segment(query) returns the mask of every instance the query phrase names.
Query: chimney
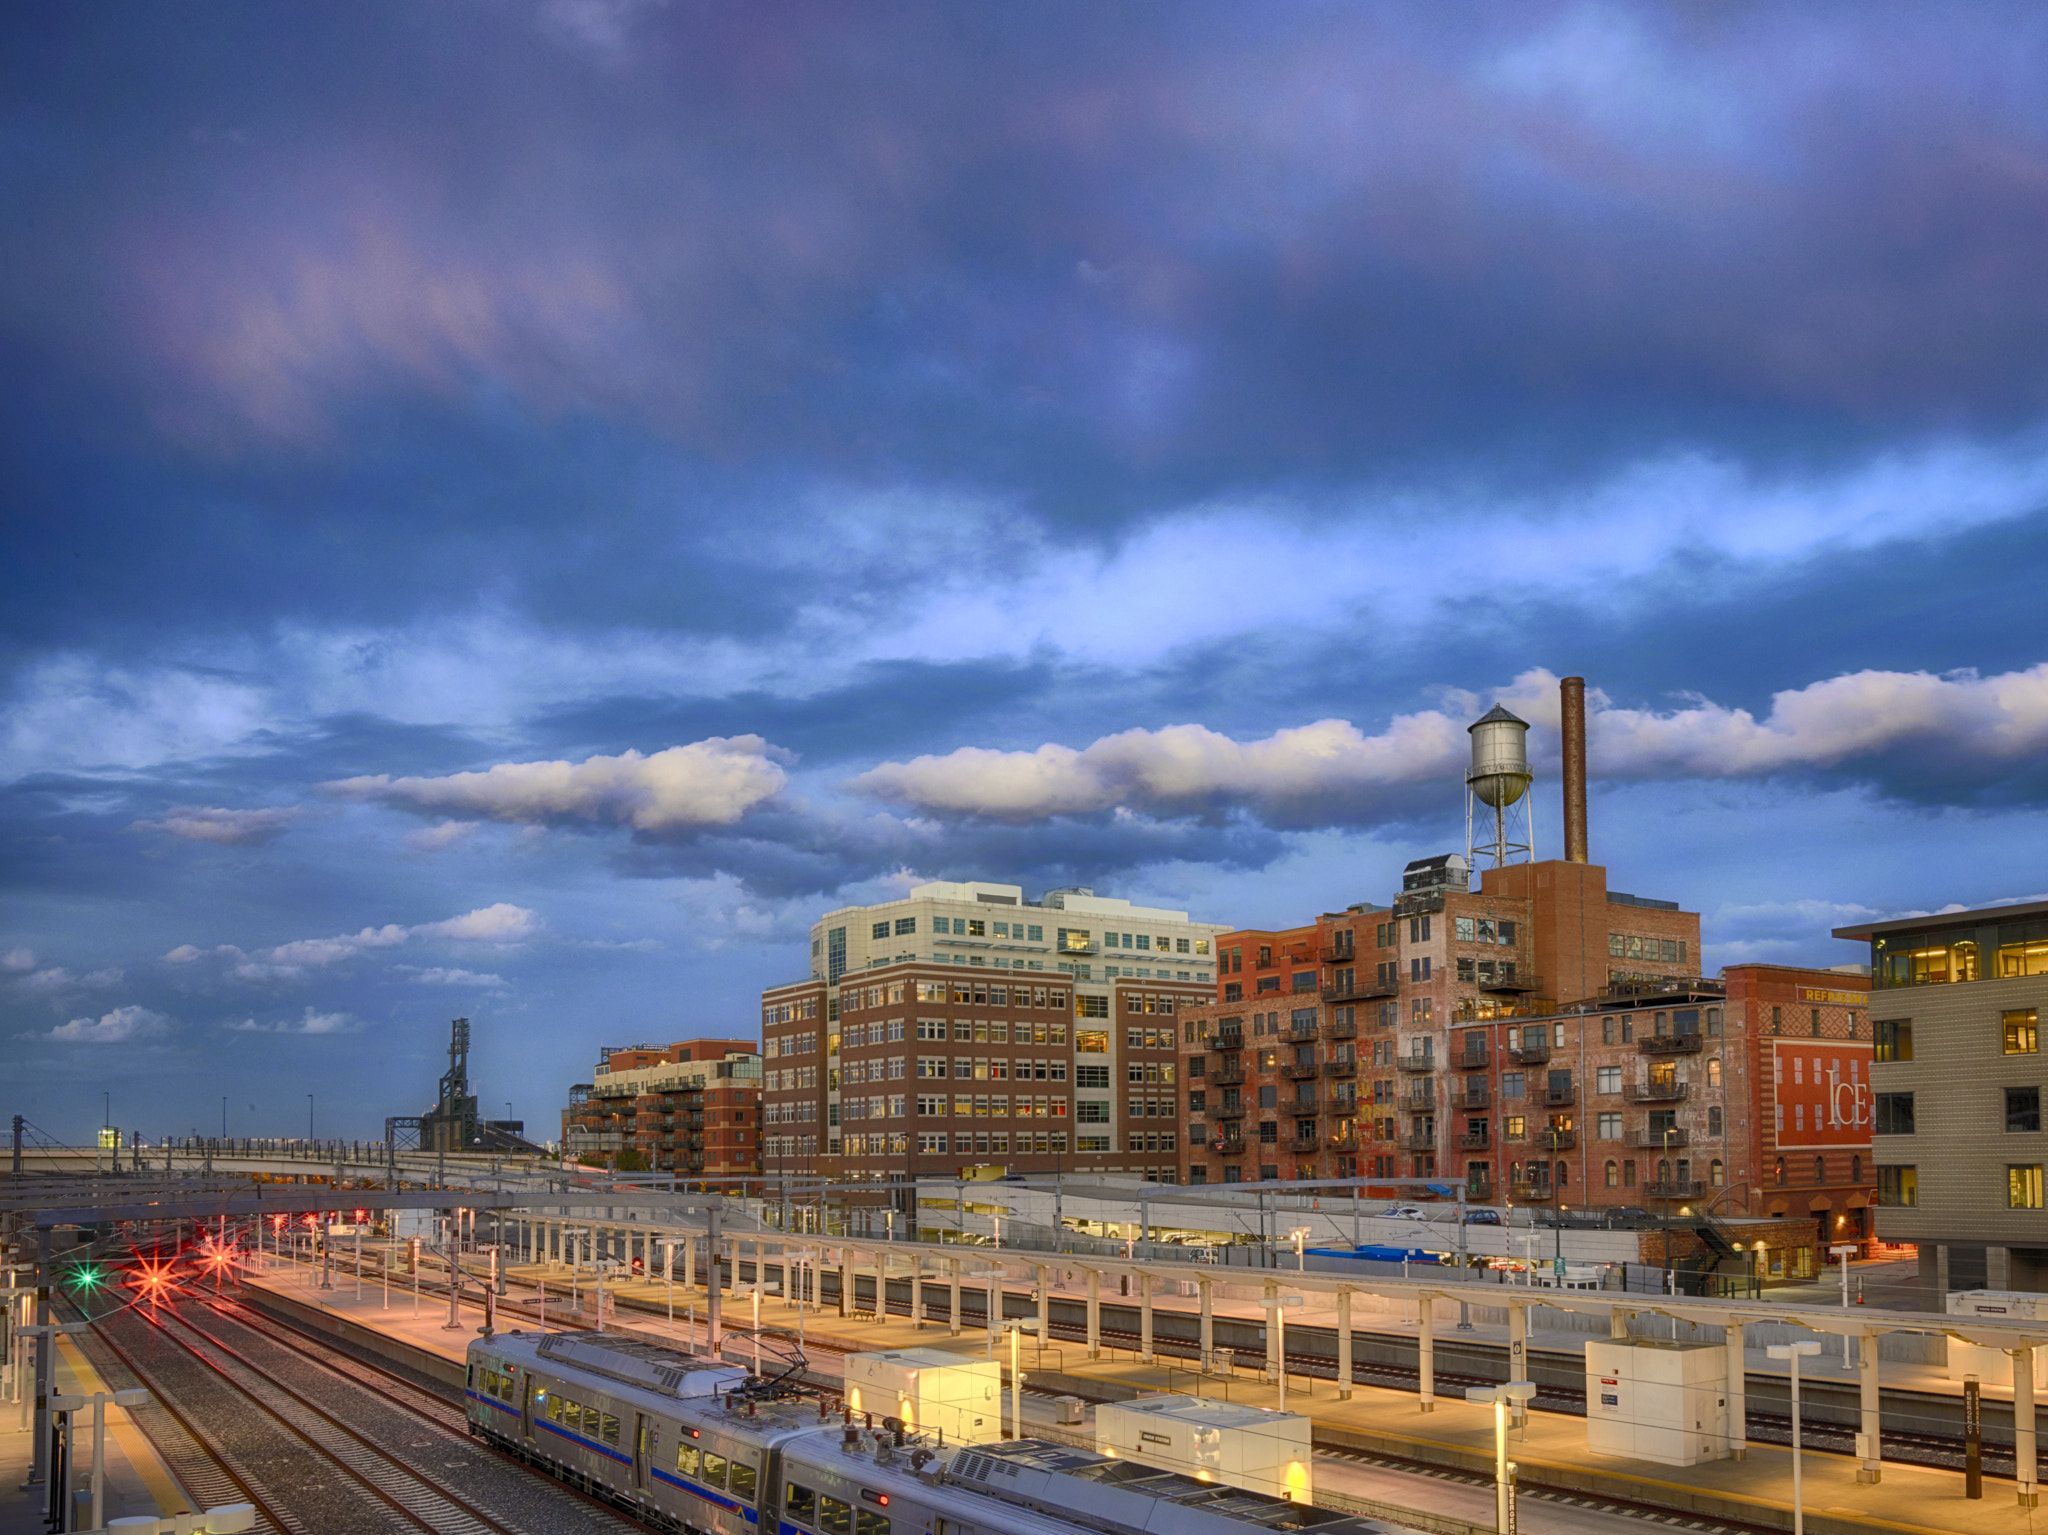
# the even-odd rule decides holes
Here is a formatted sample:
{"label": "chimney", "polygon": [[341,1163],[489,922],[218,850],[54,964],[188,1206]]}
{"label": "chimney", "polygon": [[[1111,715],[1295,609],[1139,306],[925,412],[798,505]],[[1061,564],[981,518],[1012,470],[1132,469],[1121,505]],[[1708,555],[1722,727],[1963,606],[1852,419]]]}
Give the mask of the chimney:
{"label": "chimney", "polygon": [[1581,864],[1589,863],[1587,836],[1585,683],[1583,677],[1571,676],[1562,679],[1560,684],[1563,761],[1564,860]]}

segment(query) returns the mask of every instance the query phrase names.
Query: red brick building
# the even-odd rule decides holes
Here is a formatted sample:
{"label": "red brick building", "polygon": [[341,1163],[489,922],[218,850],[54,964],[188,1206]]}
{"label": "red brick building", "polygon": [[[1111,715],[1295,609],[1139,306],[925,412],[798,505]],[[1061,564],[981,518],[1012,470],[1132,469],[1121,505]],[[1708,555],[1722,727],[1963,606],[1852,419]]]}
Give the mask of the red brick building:
{"label": "red brick building", "polygon": [[564,1157],[681,1174],[692,1178],[751,1177],[760,1175],[761,1057],[753,1040],[719,1039],[602,1049],[592,1083],[575,1085],[563,1115]]}

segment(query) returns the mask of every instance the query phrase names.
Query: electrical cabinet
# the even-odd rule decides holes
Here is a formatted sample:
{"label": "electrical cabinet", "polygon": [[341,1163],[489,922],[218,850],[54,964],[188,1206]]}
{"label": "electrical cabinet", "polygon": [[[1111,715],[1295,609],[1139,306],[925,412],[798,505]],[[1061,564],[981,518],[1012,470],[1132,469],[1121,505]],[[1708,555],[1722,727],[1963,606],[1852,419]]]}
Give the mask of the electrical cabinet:
{"label": "electrical cabinet", "polygon": [[1723,1458],[1730,1453],[1727,1388],[1727,1354],[1723,1345],[1644,1339],[1594,1339],[1586,1345],[1588,1452],[1682,1466]]}

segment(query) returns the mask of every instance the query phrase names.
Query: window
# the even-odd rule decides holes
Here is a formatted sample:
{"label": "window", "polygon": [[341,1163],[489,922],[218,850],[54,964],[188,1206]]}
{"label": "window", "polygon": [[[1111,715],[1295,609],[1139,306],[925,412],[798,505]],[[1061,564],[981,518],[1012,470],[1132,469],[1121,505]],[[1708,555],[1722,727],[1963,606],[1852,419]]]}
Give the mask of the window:
{"label": "window", "polygon": [[1077,1122],[1087,1124],[1105,1124],[1110,1122],[1110,1105],[1105,1101],[1078,1100],[1075,1105],[1075,1118]]}
{"label": "window", "polygon": [[1712,1159],[1709,1165],[1709,1183],[1711,1187],[1720,1188],[1726,1186],[1726,1172],[1724,1162],[1719,1159]]}
{"label": "window", "polygon": [[2008,1209],[2043,1209],[2043,1168],[2039,1165],[2015,1165],[2007,1167],[2007,1185]]}
{"label": "window", "polygon": [[1621,1140],[1623,1132],[1621,1112],[1603,1112],[1597,1115],[1597,1125],[1598,1137],[1603,1140]]}
{"label": "window", "polygon": [[1706,1064],[1706,1086],[1711,1089],[1720,1089],[1723,1085],[1723,1063],[1719,1057],[1715,1057],[1708,1060]]}
{"label": "window", "polygon": [[1075,1034],[1074,1050],[1078,1053],[1108,1054],[1108,1032],[1104,1030],[1077,1030]]}
{"label": "window", "polygon": [[2005,1092],[2005,1128],[2008,1133],[2025,1133],[2038,1132],[2041,1128],[2040,1105],[2040,1091],[2037,1086],[2027,1087],[2006,1087]]}
{"label": "window", "polygon": [[829,1496],[820,1496],[817,1528],[826,1535],[852,1535],[852,1510],[848,1504]]}
{"label": "window", "polygon": [[730,1462],[728,1489],[739,1500],[749,1503],[755,1502],[756,1490],[756,1468],[752,1463],[735,1459]]}
{"label": "window", "polygon": [[1874,1024],[1874,1060],[1881,1062],[1903,1062],[1913,1060],[1913,1027],[1911,1019],[1878,1020]]}
{"label": "window", "polygon": [[817,1501],[815,1490],[789,1482],[786,1486],[785,1511],[791,1518],[807,1524],[813,1522]]}
{"label": "window", "polygon": [[2038,1053],[2037,1013],[2035,1009],[2007,1010],[2002,1015],[2003,1048],[2006,1055]]}
{"label": "window", "polygon": [[1611,1016],[1602,1019],[1602,1043],[1611,1045],[1614,1041],[1615,1029],[1615,1021]]}
{"label": "window", "polygon": [[1596,1067],[1596,1089],[1601,1094],[1618,1094],[1621,1090],[1621,1069],[1617,1066]]}
{"label": "window", "polygon": [[1724,1134],[1723,1119],[1723,1109],[1718,1105],[1712,1105],[1708,1107],[1707,1126],[1707,1135],[1711,1138],[1719,1138]]}
{"label": "window", "polygon": [[[1912,1092],[1876,1094],[1873,1133],[1881,1135],[1909,1135],[1915,1133],[1915,1096]],[[2007,1096],[2010,1109],[2010,1089]]]}
{"label": "window", "polygon": [[1609,1188],[1615,1188],[1619,1186],[1619,1173],[1618,1162],[1609,1159],[1604,1166],[1604,1178],[1605,1186]]}
{"label": "window", "polygon": [[724,1487],[726,1479],[726,1458],[706,1448],[702,1454],[700,1476],[700,1480],[712,1487]]}
{"label": "window", "polygon": [[1312,972],[1295,972],[1292,978],[1292,988],[1295,993],[1312,992],[1316,990],[1316,974]]}
{"label": "window", "polygon": [[1109,1088],[1110,1067],[1106,1065],[1096,1065],[1080,1064],[1075,1067],[1075,1086],[1083,1088]]}
{"label": "window", "polygon": [[1876,1170],[1877,1202],[1880,1206],[1897,1207],[1917,1207],[1917,1168],[1913,1166],[1879,1166]]}
{"label": "window", "polygon": [[889,924],[887,920],[873,924],[871,934],[872,939],[883,939],[889,936]]}

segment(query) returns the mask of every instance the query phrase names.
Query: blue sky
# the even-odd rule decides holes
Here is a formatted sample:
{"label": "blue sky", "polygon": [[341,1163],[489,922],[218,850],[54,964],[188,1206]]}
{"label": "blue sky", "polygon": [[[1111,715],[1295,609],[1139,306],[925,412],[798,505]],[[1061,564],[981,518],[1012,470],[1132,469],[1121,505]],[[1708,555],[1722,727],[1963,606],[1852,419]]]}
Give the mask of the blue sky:
{"label": "blue sky", "polygon": [[1555,677],[1593,685],[1592,846],[1617,886],[1700,909],[1709,960],[1848,961],[1827,928],[1860,917],[2040,895],[2048,681],[2041,594],[2048,544],[2048,18],[2014,6],[716,5],[630,0],[13,8],[1,24],[0,479],[10,550],[0,574],[0,1078],[36,1125],[83,1136],[107,1091],[125,1128],[230,1133],[322,1133],[369,1135],[430,1097],[449,1016],[472,1017],[482,1096],[544,1128],[601,1045],[755,1031],[757,990],[802,973],[810,918],[936,876],[1088,884],[1229,923],[1276,924],[1392,890],[1402,862],[1459,845],[1462,725],[1499,698],[1537,722],[1538,838],[1556,852]]}

